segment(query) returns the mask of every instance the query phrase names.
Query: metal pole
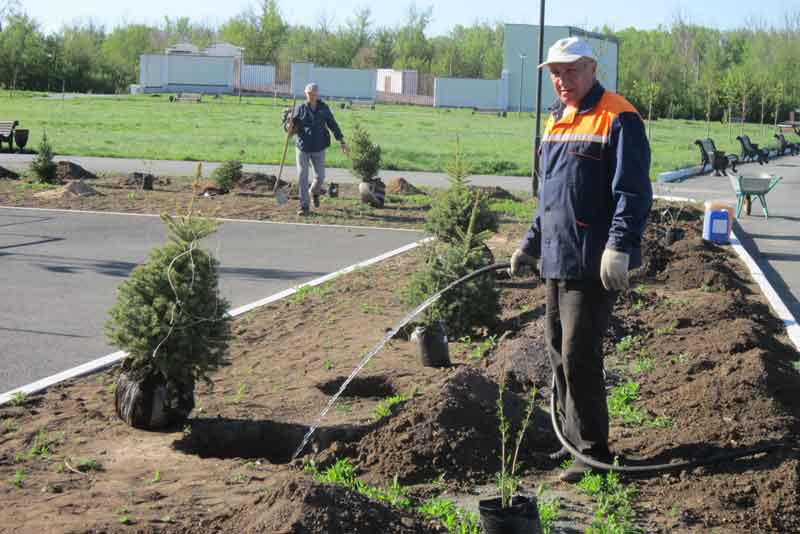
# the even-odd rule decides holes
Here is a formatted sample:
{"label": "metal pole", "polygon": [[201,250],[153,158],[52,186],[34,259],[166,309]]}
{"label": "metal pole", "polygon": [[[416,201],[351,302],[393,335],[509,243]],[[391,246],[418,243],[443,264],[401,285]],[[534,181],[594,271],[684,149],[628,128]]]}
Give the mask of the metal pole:
{"label": "metal pole", "polygon": [[521,116],[522,100],[524,84],[524,70],[525,60],[527,56],[523,53],[518,53],[521,60],[521,66],[520,85],[518,103],[518,116]]}
{"label": "metal pole", "polygon": [[[535,110],[536,114],[535,121],[535,135],[532,174],[532,193],[534,198],[537,198],[539,187],[539,166],[540,162],[539,153],[541,142],[540,127],[542,79],[542,70],[537,67],[537,81],[536,104]],[[538,47],[538,65],[544,62],[544,32],[545,10],[545,0],[540,0],[539,38]]]}

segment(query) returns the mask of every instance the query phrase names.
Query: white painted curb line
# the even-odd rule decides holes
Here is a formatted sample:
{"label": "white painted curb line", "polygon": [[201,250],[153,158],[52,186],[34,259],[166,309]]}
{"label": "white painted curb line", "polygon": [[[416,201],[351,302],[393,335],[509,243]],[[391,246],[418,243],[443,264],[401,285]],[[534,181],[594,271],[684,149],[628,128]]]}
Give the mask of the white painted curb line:
{"label": "white painted curb line", "polygon": [[[300,226],[307,227],[348,229],[411,232],[419,232],[419,230],[404,228],[395,228],[364,226],[306,223],[248,219],[222,218],[212,218],[223,222],[250,223],[260,224],[283,225]],[[160,218],[159,214],[128,213],[124,212],[100,211],[67,209],[51,208],[21,207],[9,206],[0,206],[0,209],[15,210],[21,210],[43,212],[52,212],[68,214],[80,214],[141,217],[152,218]]]}
{"label": "white painted curb line", "polygon": [[[798,352],[800,352],[800,325],[778,294],[761,269],[746,249],[742,245],[737,235],[731,229],[731,245],[733,249],[748,268],[753,279],[759,286],[762,292],[767,299],[773,311],[784,324],[787,334]],[[671,201],[699,203],[695,199],[680,197],[654,195],[654,198]]]}
{"label": "white painted curb line", "polygon": [[[433,240],[431,237],[404,246],[329,274],[272,295],[268,297],[229,311],[230,316],[235,317],[292,295],[305,287],[314,287],[361,268],[367,267],[416,248]],[[123,351],[118,351],[51,376],[17,388],[0,395],[0,405],[9,402],[14,395],[20,393],[27,395],[34,394],[67,380],[96,372],[111,366],[124,358],[128,354]]]}

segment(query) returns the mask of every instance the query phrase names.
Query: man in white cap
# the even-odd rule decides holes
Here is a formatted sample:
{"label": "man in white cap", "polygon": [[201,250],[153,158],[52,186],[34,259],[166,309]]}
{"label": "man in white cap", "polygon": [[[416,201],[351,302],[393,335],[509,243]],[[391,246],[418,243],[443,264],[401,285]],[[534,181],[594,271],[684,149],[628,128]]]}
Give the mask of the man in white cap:
{"label": "man in white cap", "polygon": [[[602,345],[617,293],[628,288],[628,271],[641,265],[641,239],[652,203],[652,190],[649,177],[650,149],[642,120],[635,108],[622,97],[603,88],[596,79],[597,60],[588,42],[575,37],[558,40],[549,50],[547,61],[540,66],[549,68],[551,80],[559,102],[546,125],[541,144],[541,178],[537,211],[529,230],[511,259],[511,273],[516,276],[527,265],[537,268],[546,285],[546,339],[550,361],[555,375],[559,417],[566,438],[583,454],[605,462],[612,460],[608,445],[609,420],[604,383]],[[577,482],[590,468],[577,458],[561,475],[562,481]],[[565,448],[551,456],[557,458],[568,455]]]}
{"label": "man in white cap", "polygon": [[[319,98],[317,84],[309,83],[305,88],[305,102],[293,111],[291,133],[297,133],[296,152],[296,158],[298,174],[298,185],[300,197],[300,208],[297,214],[304,217],[310,213],[310,198],[313,202],[314,207],[319,207],[321,190],[325,177],[325,151],[331,143],[329,130],[333,132],[336,140],[340,142],[342,151],[347,154],[348,149],[341,131],[330,109],[324,101]],[[315,178],[310,187],[308,183],[309,170],[312,164],[314,168]]]}

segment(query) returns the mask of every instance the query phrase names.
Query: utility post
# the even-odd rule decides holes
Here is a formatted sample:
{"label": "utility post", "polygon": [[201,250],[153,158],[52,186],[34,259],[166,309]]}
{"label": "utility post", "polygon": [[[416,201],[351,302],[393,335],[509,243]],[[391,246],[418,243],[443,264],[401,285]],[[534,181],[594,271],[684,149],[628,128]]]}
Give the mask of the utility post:
{"label": "utility post", "polygon": [[528,56],[520,51],[519,55],[521,62],[520,88],[519,92],[518,105],[518,116],[521,116],[522,106],[522,98],[524,86],[524,77],[525,61]]}
{"label": "utility post", "polygon": [[[538,73],[535,112],[535,135],[532,174],[532,194],[534,198],[538,198],[540,170],[539,168],[540,162],[539,153],[541,144],[540,123],[541,111],[542,69],[537,67]],[[538,65],[544,62],[544,32],[545,10],[545,0],[540,0],[539,40],[538,45]]]}

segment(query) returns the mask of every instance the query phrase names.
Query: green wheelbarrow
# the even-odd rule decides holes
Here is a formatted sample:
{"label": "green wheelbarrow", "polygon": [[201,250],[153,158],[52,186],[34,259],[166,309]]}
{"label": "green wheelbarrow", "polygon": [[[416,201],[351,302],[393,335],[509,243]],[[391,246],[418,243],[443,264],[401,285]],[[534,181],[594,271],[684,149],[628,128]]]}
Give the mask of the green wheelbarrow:
{"label": "green wheelbarrow", "polygon": [[769,217],[768,207],[766,201],[766,196],[783,178],[772,175],[763,173],[756,177],[748,177],[730,173],[729,171],[728,175],[733,189],[737,197],[736,216],[739,217],[744,206],[747,215],[751,214],[752,197],[757,198],[761,203],[764,213],[765,218]]}

